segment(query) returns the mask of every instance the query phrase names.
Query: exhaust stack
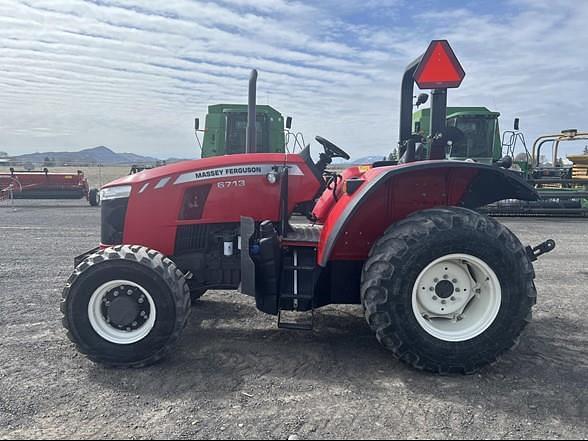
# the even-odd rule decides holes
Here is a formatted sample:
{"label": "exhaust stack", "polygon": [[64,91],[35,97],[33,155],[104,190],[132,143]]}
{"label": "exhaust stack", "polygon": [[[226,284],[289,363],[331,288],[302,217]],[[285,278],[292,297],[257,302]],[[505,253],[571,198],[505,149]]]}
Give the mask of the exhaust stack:
{"label": "exhaust stack", "polygon": [[246,136],[246,153],[256,153],[256,86],[258,74],[258,71],[254,69],[251,73],[249,81],[248,108],[248,118]]}
{"label": "exhaust stack", "polygon": [[412,118],[413,104],[414,82],[414,75],[418,66],[422,59],[422,55],[408,65],[402,78],[401,93],[399,135],[399,141],[398,145],[399,153],[399,157],[402,157],[406,149],[405,142],[412,136]]}

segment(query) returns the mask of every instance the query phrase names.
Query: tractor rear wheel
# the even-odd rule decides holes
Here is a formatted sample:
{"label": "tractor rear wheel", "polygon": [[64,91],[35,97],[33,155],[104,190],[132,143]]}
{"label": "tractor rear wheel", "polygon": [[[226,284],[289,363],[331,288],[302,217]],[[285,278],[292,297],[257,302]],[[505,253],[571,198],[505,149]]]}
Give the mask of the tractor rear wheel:
{"label": "tractor rear wheel", "polygon": [[494,361],[504,352],[516,345],[520,334],[531,318],[531,310],[536,301],[536,291],[533,281],[535,274],[524,247],[512,232],[494,220],[467,209],[453,207],[425,210],[417,213],[391,226],[374,245],[362,272],[361,295],[367,321],[376,334],[378,341],[399,359],[418,369],[444,374],[455,373],[469,374]]}
{"label": "tractor rear wheel", "polygon": [[61,306],[63,325],[68,332],[68,336],[81,352],[93,361],[113,367],[142,367],[157,362],[170,353],[177,343],[190,315],[190,295],[183,273],[177,269],[174,263],[159,252],[144,247],[123,245],[105,249],[92,254],[76,267],[64,290]]}

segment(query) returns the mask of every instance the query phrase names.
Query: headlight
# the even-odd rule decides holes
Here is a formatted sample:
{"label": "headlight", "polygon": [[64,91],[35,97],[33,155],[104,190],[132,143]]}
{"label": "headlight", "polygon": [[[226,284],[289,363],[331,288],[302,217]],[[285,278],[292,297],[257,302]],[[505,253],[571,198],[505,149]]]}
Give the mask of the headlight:
{"label": "headlight", "polygon": [[101,201],[111,200],[116,199],[125,198],[129,197],[133,186],[127,185],[124,186],[120,186],[105,188],[100,191],[100,197]]}
{"label": "headlight", "polygon": [[275,184],[277,182],[278,178],[277,173],[273,172],[271,172],[266,175],[266,177],[267,181],[271,184]]}

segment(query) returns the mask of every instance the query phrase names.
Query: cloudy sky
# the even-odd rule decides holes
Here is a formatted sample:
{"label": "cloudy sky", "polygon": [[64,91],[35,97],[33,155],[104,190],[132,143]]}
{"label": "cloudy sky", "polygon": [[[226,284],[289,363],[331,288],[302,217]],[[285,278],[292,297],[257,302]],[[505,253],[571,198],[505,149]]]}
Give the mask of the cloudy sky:
{"label": "cloudy sky", "polygon": [[198,157],[199,153],[193,138],[193,117],[205,117],[207,104],[246,101],[248,72],[253,67],[260,69],[258,104],[270,104],[294,118],[294,127],[304,133],[308,141],[318,134],[333,140],[356,157],[389,152],[397,143],[400,79],[405,66],[425,49],[431,39],[448,38],[468,75],[461,88],[449,92],[449,105],[483,105],[502,113],[503,129],[518,115],[529,139],[542,132],[574,127],[588,129],[588,58],[588,0],[455,1],[369,0],[227,0],[205,1],[175,0],[0,0],[0,149],[13,154],[49,150],[72,150],[104,144],[116,150],[160,156]]}

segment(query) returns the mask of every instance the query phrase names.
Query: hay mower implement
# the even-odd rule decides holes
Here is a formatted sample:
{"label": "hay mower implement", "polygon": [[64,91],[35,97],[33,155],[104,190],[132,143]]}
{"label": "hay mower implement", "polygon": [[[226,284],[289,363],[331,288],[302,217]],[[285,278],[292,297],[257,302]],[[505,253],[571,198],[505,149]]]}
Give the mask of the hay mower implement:
{"label": "hay mower implement", "polygon": [[[518,130],[518,121],[515,121],[515,130],[504,132],[502,144],[506,149],[508,158],[514,158],[514,153],[518,143],[524,150],[525,156],[523,160],[511,162],[516,165],[520,173],[529,184],[536,188],[540,198],[536,201],[504,200],[495,203],[483,208],[486,213],[495,216],[543,216],[566,217],[588,217],[588,155],[572,155],[568,157],[570,164],[564,164],[560,156],[562,144],[588,140],[588,132],[580,132],[576,129],[566,129],[557,134],[542,135],[535,140],[531,152],[527,148],[524,137]],[[551,147],[551,159],[546,163],[541,162],[545,152],[544,149]]]}
{"label": "hay mower implement", "polygon": [[[518,175],[497,166],[461,161],[437,160],[448,139],[445,124],[447,87],[458,87],[464,74],[447,41],[433,41],[427,52],[408,67],[403,80],[401,104],[400,163],[379,162],[368,168],[351,167],[334,179],[325,169],[334,158],[350,159],[346,152],[323,137],[315,137],[323,151],[315,163],[308,147],[298,154],[256,153],[255,99],[249,101],[246,153],[184,162],[140,172],[107,184],[102,190],[102,224],[100,245],[75,259],[75,269],[64,288],[61,309],[69,338],[92,360],[114,367],[141,367],[161,360],[174,349],[190,316],[190,305],[209,289],[236,289],[252,298],[260,311],[276,316],[279,328],[312,329],[315,309],[331,304],[360,304],[378,341],[397,358],[418,369],[441,373],[473,373],[513,347],[530,318],[537,296],[532,262],[555,246],[552,240],[535,247],[524,247],[516,236],[500,223],[473,210],[479,207],[503,199],[537,200],[537,191]],[[431,119],[432,149],[425,160],[416,161],[416,139],[411,132],[412,100],[415,80],[422,87],[434,88]],[[256,71],[250,81],[250,97],[255,95]],[[306,222],[292,216],[294,212],[306,214]]]}
{"label": "hay mower implement", "polygon": [[79,199],[86,198],[91,205],[95,206],[99,205],[99,193],[97,189],[90,189],[87,180],[82,172],[72,173],[57,173],[51,172],[46,168],[41,171],[18,171],[11,168],[9,173],[0,173],[0,200],[13,199]]}

